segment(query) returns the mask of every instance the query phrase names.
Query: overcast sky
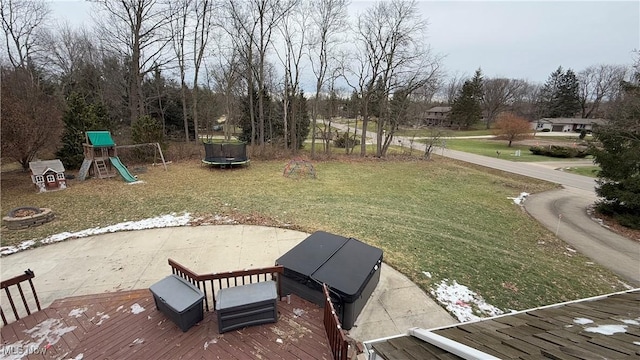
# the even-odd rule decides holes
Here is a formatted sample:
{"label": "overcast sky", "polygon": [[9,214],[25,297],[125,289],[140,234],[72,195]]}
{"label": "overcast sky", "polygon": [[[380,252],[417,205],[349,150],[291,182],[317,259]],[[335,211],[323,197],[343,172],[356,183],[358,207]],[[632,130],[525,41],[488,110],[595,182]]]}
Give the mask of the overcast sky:
{"label": "overcast sky", "polygon": [[[443,63],[447,73],[472,75],[476,68],[481,67],[486,77],[502,76],[512,78],[520,78],[542,83],[559,65],[578,71],[595,64],[631,64],[633,60],[633,49],[640,49],[640,1],[461,1],[424,1],[418,1],[418,7],[428,24],[428,42],[434,52],[445,56]],[[81,24],[90,25],[90,4],[84,1],[54,0],[51,5],[54,20],[67,20],[74,25]],[[372,1],[352,0],[350,15],[355,16],[371,5]]]}

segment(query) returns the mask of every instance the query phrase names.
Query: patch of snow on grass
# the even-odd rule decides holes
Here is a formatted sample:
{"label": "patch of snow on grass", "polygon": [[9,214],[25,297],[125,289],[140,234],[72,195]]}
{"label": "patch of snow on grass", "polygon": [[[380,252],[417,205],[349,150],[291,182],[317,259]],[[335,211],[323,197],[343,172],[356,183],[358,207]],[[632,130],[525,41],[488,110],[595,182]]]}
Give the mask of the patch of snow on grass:
{"label": "patch of snow on grass", "polygon": [[105,227],[99,227],[83,230],[76,232],[65,232],[52,235],[39,241],[33,240],[28,240],[23,242],[16,246],[6,246],[0,247],[0,255],[8,255],[34,247],[38,241],[40,244],[46,244],[58,242],[73,238],[81,238],[96,235],[121,231],[142,230],[146,229],[170,227],[184,226],[188,225],[191,220],[191,216],[188,212],[179,216],[175,213],[136,221],[129,221]]}
{"label": "patch of snow on grass", "polygon": [[525,192],[521,192],[519,196],[515,198],[509,197],[507,198],[513,200],[514,203],[518,205],[521,205],[530,194]]}
{"label": "patch of snow on grass", "polygon": [[574,318],[573,322],[580,325],[584,325],[588,324],[593,323],[593,320],[585,318]]}
{"label": "patch of snow on grass", "polygon": [[627,325],[599,325],[601,326],[593,327],[589,327],[584,329],[585,331],[593,333],[597,333],[605,335],[612,335],[616,333],[625,333],[626,331]]}
{"label": "patch of snow on grass", "polygon": [[430,272],[423,271],[422,273],[427,277],[430,278],[432,278],[432,276]]}
{"label": "patch of snow on grass", "polygon": [[634,287],[619,280],[618,281],[619,283],[628,290],[634,289]]}
{"label": "patch of snow on grass", "polygon": [[131,305],[131,313],[136,314],[138,314],[146,310],[145,309],[145,308],[141,306],[137,303],[133,303],[135,304]]}
{"label": "patch of snow on grass", "polygon": [[476,293],[472,291],[466,286],[458,284],[455,280],[450,284],[448,279],[444,279],[436,288],[431,290],[431,294],[451,313],[461,322],[477,320],[487,316],[495,316],[503,314],[503,311],[485,302],[483,298]]}

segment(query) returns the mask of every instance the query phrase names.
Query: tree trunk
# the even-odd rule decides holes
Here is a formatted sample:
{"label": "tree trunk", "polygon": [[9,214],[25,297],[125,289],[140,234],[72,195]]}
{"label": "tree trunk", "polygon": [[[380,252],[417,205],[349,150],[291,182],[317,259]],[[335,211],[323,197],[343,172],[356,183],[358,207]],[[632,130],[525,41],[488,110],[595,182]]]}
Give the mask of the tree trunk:
{"label": "tree trunk", "polygon": [[185,136],[185,140],[187,143],[191,141],[190,140],[188,125],[187,105],[186,96],[186,85],[184,81],[184,70],[182,70],[181,79],[181,95],[182,107],[183,117]]}
{"label": "tree trunk", "polygon": [[363,108],[362,134],[361,135],[361,151],[360,156],[363,157],[366,155],[366,134],[369,114],[368,113],[368,99],[364,101]]}

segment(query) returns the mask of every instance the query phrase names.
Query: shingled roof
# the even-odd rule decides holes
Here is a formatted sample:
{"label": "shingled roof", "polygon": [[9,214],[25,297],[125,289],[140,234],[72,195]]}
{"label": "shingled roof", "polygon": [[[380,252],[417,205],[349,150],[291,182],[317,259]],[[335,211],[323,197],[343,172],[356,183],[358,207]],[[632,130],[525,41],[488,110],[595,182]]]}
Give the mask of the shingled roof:
{"label": "shingled roof", "polygon": [[395,360],[400,359],[415,360],[446,359],[565,359],[569,360],[582,359],[638,359],[640,355],[640,288],[639,289],[550,306],[432,330],[410,329],[408,334],[366,343],[367,348],[374,350],[377,356],[369,359]]}
{"label": "shingled roof", "polygon": [[64,173],[65,169],[62,163],[58,158],[54,160],[34,161],[29,163],[29,167],[33,175],[43,175],[50,170],[54,171],[56,173]]}

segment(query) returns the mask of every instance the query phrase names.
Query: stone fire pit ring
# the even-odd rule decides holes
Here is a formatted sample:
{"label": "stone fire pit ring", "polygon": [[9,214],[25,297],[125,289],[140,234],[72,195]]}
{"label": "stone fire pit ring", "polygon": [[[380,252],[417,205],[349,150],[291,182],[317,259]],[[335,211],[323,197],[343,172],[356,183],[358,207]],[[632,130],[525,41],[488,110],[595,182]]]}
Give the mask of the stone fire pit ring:
{"label": "stone fire pit ring", "polygon": [[26,228],[38,226],[51,221],[56,217],[50,208],[24,207],[19,207],[10,211],[7,216],[3,217],[2,222],[8,229],[13,230],[26,229]]}

